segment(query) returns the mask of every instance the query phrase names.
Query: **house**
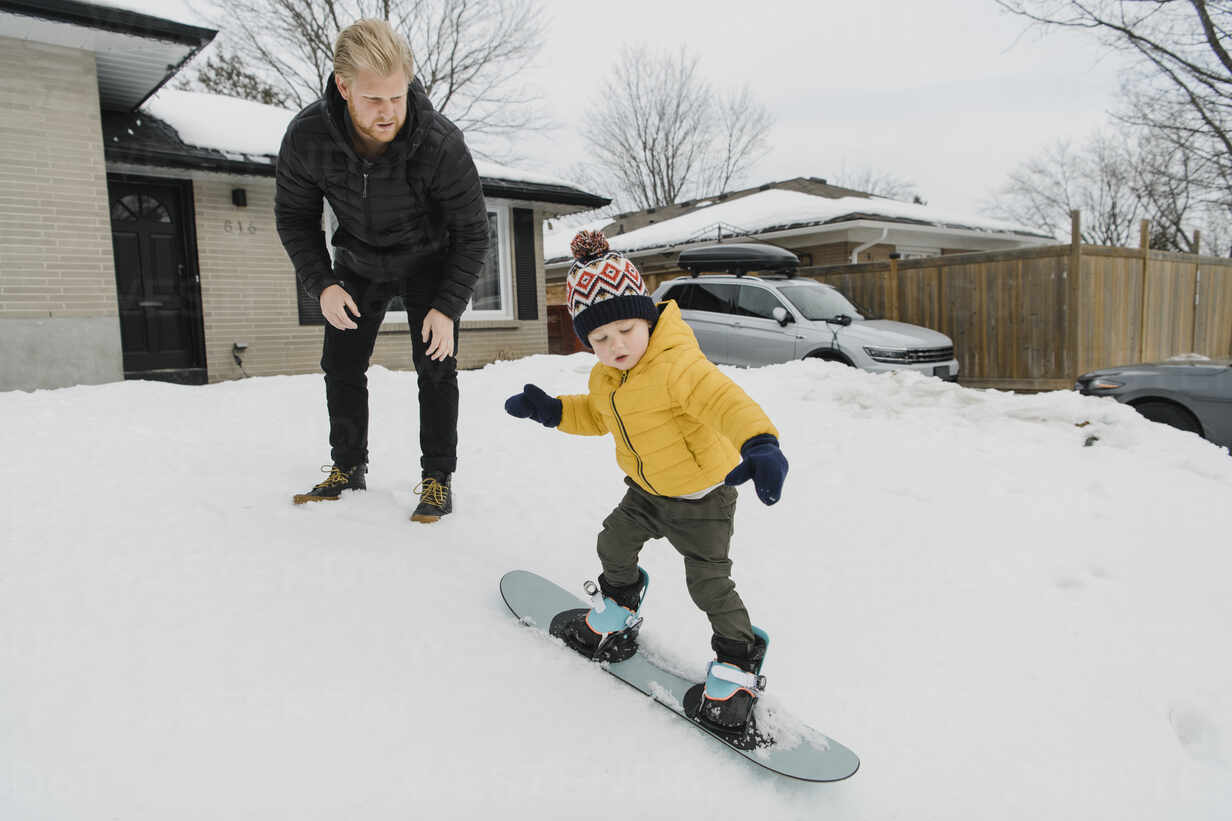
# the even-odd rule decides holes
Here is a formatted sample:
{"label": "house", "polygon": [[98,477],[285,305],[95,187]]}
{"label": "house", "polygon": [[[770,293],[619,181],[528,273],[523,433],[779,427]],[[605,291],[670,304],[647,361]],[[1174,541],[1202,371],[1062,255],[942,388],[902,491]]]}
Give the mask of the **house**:
{"label": "house", "polygon": [[[1027,228],[980,217],[956,213],[922,204],[906,203],[830,185],[823,179],[802,177],[670,206],[596,219],[582,227],[604,229],[612,247],[633,259],[651,286],[681,272],[674,262],[683,249],[725,241],[764,241],[795,252],[803,267],[887,260],[893,253],[903,260],[957,253],[1000,250],[1055,243],[1055,239]],[[564,303],[563,283],[571,261],[568,243],[578,227],[559,225],[544,234],[549,305]]]}
{"label": "house", "polygon": [[[292,112],[247,101],[166,88],[167,82],[217,34],[181,13],[175,20],[131,8],[177,8],[154,0],[0,0],[0,182],[0,390],[47,388],[142,377],[197,384],[251,375],[317,372],[323,323],[317,304],[303,295],[274,229],[274,158]],[[608,200],[549,177],[481,162],[479,169],[487,202],[492,246],[488,265],[470,308],[463,316],[459,365],[464,368],[547,350],[543,220],[602,206]],[[389,313],[372,361],[391,368],[413,368],[405,314]]]}

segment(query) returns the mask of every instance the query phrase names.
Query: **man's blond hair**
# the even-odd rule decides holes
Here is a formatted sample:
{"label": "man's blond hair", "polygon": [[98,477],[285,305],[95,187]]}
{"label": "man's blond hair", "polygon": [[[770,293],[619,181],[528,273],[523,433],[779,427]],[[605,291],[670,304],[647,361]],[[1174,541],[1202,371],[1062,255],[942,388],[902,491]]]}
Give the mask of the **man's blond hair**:
{"label": "man's blond hair", "polygon": [[360,70],[367,69],[385,77],[394,74],[399,68],[403,70],[409,84],[413,77],[413,58],[407,41],[393,29],[387,21],[379,19],[360,19],[340,32],[335,42],[334,63],[335,74],[347,83],[353,82]]}

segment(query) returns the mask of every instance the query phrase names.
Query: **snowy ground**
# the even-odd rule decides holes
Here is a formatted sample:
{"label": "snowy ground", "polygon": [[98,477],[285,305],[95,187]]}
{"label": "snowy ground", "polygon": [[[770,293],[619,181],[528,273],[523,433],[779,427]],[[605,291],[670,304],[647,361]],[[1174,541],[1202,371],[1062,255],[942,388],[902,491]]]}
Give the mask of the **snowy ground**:
{"label": "snowy ground", "polygon": [[[509,616],[496,587],[506,569],[527,567],[572,587],[597,574],[593,533],[623,491],[608,440],[570,437],[504,415],[502,399],[532,381],[555,393],[583,391],[591,356],[535,357],[464,373],[457,512],[433,527],[407,521],[418,474],[413,375],[374,368],[371,490],[338,503],[293,508],[288,496],[313,484],[326,457],[322,383],[318,376],[264,378],[194,388],[142,382],[0,395],[3,495],[0,523],[0,815],[5,821],[488,818],[1147,819],[1225,819],[1232,815],[1232,552],[1232,457],[1193,436],[1149,423],[1115,402],[1062,393],[1027,396],[969,390],[911,374],[880,376],[813,362],[731,373],[770,412],[792,465],[781,503],[768,509],[744,486],[734,546],[735,577],[756,621],[773,635],[767,700],[853,748],[864,762],[855,778],[831,786],[789,782],[758,769]],[[642,554],[655,583],[645,609],[644,643],[700,676],[709,657],[707,621],[689,603],[677,554],[659,541]]]}

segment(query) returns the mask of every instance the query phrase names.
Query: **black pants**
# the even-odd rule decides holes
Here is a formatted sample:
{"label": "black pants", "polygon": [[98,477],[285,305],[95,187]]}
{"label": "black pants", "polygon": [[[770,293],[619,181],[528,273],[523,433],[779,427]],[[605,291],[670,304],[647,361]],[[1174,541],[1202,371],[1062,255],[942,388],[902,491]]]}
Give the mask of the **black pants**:
{"label": "black pants", "polygon": [[[357,329],[339,330],[326,322],[321,366],[324,372],[330,427],[331,458],[335,465],[348,468],[368,461],[368,433],[369,411],[366,374],[380,327],[391,299],[398,294],[407,299],[403,282],[374,282],[356,277],[347,277],[346,289],[360,310]],[[459,400],[456,365],[459,336],[456,322],[454,328],[454,355],[438,362],[426,355],[427,344],[422,340],[422,326],[430,305],[406,303],[414,364],[418,377],[421,465],[423,471],[438,471],[449,474],[456,470],[457,427]]]}

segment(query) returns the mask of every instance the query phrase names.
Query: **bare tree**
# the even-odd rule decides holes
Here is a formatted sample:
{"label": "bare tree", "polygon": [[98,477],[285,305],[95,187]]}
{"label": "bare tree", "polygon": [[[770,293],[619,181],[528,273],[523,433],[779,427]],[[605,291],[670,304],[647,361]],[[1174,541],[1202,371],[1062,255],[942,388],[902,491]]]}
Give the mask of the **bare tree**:
{"label": "bare tree", "polygon": [[252,71],[240,56],[229,53],[220,45],[207,59],[205,64],[197,69],[195,78],[191,78],[187,73],[177,76],[175,87],[188,90],[199,88],[212,93],[254,101],[273,106],[285,107],[288,102],[287,94],[262,79],[256,72]]}
{"label": "bare tree", "polygon": [[1145,210],[1133,183],[1132,163],[1124,146],[1107,135],[1097,135],[1078,149],[1064,139],[1049,145],[1038,155],[1027,160],[1012,172],[1008,181],[985,208],[991,215],[1028,226],[1057,237],[1067,236],[1069,228],[1069,215],[1072,210],[1083,211],[1082,238],[1086,243],[1118,246],[1136,243],[1138,222]]}
{"label": "bare tree", "polygon": [[[985,208],[992,215],[1038,229],[1061,239],[1068,237],[1070,210],[1082,211],[1082,241],[1098,245],[1135,246],[1139,243],[1139,226],[1142,219],[1151,221],[1150,248],[1195,253],[1225,253],[1230,233],[1226,210],[1205,198],[1196,180],[1203,175],[1194,165],[1196,158],[1153,130],[1137,129],[1124,138],[1101,132],[1077,148],[1067,141],[1056,141],[1019,166]],[[1194,230],[1200,231],[1202,248],[1195,242]]]}
{"label": "bare tree", "polygon": [[1135,55],[1147,71],[1132,73],[1126,82],[1127,108],[1116,115],[1122,122],[1148,129],[1186,158],[1191,183],[1198,187],[1197,194],[1208,207],[1232,209],[1232,57],[1227,49],[1232,18],[1232,0],[996,0],[1003,8],[1043,26],[1088,29],[1100,36],[1108,46]]}
{"label": "bare tree", "polygon": [[538,0],[225,0],[212,16],[224,39],[258,80],[282,93],[291,106],[300,108],[320,96],[332,71],[333,44],[341,29],[363,17],[386,19],[409,40],[415,60],[415,70],[435,107],[471,136],[487,137],[489,142],[507,140],[535,124],[538,115],[536,99],[518,80],[540,49],[545,31]]}
{"label": "bare tree", "polygon": [[584,138],[594,158],[589,166],[574,173],[595,180],[605,180],[621,207],[649,208],[663,206],[688,197],[720,192],[740,178],[763,152],[771,120],[768,111],[755,100],[747,87],[720,98],[699,74],[698,59],[683,51],[673,54],[655,54],[642,47],[624,49],[613,77],[605,84],[601,100],[586,114]]}
{"label": "bare tree", "polygon": [[718,193],[727,191],[736,180],[740,179],[747,168],[765,153],[767,134],[773,119],[767,108],[754,98],[748,85],[728,92],[715,101],[717,122],[716,149],[712,157],[708,177],[701,182],[700,191]]}
{"label": "bare tree", "polygon": [[896,200],[923,204],[923,200],[915,183],[887,171],[877,171],[870,167],[849,168],[844,161],[837,174],[829,178],[830,182],[838,186]]}

